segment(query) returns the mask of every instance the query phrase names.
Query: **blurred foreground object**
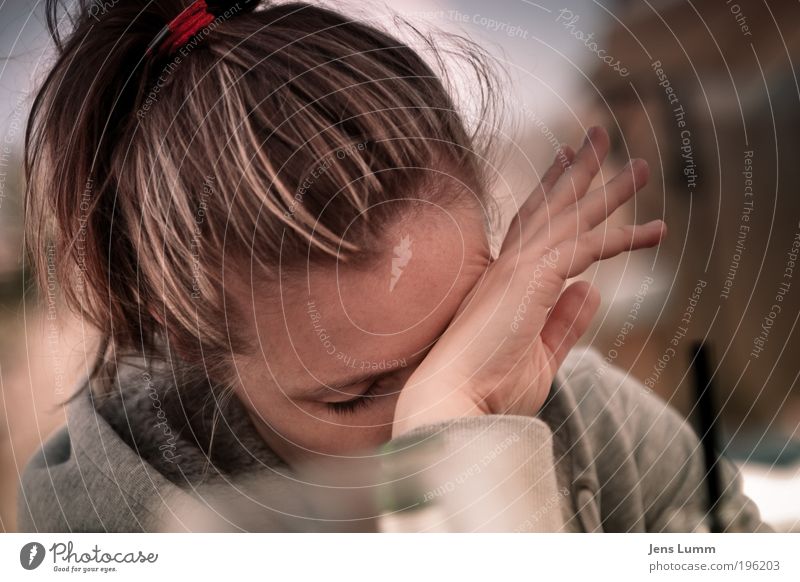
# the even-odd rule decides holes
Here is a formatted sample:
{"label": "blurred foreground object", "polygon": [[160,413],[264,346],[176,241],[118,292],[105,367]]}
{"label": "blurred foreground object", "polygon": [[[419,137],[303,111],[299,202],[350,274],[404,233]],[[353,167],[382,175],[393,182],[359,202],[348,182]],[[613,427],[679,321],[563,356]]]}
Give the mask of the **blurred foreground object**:
{"label": "blurred foreground object", "polygon": [[170,501],[174,514],[164,522],[163,531],[188,530],[193,531],[358,532],[478,532],[557,531],[562,523],[560,499],[546,499],[557,491],[554,471],[538,474],[542,454],[552,457],[552,444],[545,425],[527,419],[497,416],[497,428],[487,432],[485,426],[456,420],[424,428],[424,432],[413,431],[393,441],[378,454],[319,462],[300,468],[277,488],[273,473],[268,481],[255,476],[236,482],[220,483],[198,489],[194,498],[187,497]]}

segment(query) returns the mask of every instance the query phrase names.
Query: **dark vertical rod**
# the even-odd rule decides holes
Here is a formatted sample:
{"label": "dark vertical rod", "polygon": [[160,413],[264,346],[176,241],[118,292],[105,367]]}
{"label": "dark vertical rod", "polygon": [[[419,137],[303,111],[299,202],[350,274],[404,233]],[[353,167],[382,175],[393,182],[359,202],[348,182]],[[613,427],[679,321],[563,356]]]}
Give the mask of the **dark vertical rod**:
{"label": "dark vertical rod", "polygon": [[696,342],[692,348],[694,364],[693,368],[695,383],[695,397],[698,414],[700,442],[703,448],[706,471],[705,476],[705,482],[708,494],[709,505],[708,512],[711,532],[718,533],[722,532],[723,528],[717,511],[721,497],[721,484],[719,472],[719,438],[716,423],[717,415],[713,399],[713,388],[709,350],[702,342]]}

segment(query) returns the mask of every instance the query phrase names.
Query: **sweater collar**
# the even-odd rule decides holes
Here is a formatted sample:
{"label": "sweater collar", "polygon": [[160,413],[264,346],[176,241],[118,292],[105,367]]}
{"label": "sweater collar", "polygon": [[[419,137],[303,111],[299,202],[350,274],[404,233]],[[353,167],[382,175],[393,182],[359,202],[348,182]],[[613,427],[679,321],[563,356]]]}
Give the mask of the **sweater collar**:
{"label": "sweater collar", "polygon": [[[109,394],[100,397],[94,396],[88,388],[71,403],[69,413],[70,433],[76,447],[93,460],[94,465],[117,483],[124,484],[127,493],[137,499],[153,499],[154,489],[160,498],[164,490],[190,489],[223,478],[242,476],[263,470],[286,475],[289,468],[263,441],[242,404],[234,395],[223,398],[211,394],[204,397],[176,389],[175,379],[167,367],[144,366],[142,362],[133,361],[119,366],[117,382]],[[550,392],[538,416],[551,428],[559,478],[576,496],[596,497],[599,487],[591,447],[584,437],[588,433],[569,382],[575,382],[561,369],[556,375]],[[592,531],[596,520],[580,517],[585,531]]]}

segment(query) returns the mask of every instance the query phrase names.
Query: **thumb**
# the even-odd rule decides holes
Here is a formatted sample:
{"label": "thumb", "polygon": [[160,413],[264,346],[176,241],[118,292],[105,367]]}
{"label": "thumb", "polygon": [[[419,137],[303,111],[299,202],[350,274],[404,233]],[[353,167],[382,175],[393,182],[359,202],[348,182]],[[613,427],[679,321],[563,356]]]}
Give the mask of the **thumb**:
{"label": "thumb", "polygon": [[551,365],[553,370],[558,370],[568,353],[587,330],[600,305],[600,295],[596,288],[586,281],[577,281],[568,287],[561,295],[548,316],[541,333],[542,342],[549,350],[552,355]]}

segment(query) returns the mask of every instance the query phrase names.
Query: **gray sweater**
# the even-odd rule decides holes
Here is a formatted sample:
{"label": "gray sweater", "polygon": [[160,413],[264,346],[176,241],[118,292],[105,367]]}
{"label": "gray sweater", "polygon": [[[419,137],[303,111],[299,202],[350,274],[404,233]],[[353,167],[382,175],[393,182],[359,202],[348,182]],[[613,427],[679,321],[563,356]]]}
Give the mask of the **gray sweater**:
{"label": "gray sweater", "polygon": [[[702,451],[696,435],[680,415],[627,374],[606,364],[596,350],[573,350],[556,377],[546,403],[536,416],[493,415],[454,420],[421,427],[357,458],[291,469],[266,447],[235,397],[216,402],[211,396],[192,398],[176,390],[169,371],[128,364],[120,368],[120,384],[110,395],[101,399],[86,391],[67,406],[68,425],[57,431],[29,462],[23,476],[19,498],[19,530],[56,532],[77,531],[542,531],[587,532],[708,531],[710,523]],[[772,531],[761,521],[757,507],[741,492],[741,479],[734,465],[723,457],[720,469],[723,495],[716,512],[727,531]]]}

